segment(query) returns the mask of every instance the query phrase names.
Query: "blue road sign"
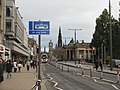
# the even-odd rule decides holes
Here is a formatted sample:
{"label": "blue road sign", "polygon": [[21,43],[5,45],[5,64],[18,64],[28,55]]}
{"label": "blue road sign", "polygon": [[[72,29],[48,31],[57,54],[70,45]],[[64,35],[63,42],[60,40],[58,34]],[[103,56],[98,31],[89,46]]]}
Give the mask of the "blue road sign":
{"label": "blue road sign", "polygon": [[50,30],[50,25],[49,21],[29,21],[29,33],[30,35],[34,35],[45,34],[43,35],[47,34],[51,33],[50,32],[49,28]]}

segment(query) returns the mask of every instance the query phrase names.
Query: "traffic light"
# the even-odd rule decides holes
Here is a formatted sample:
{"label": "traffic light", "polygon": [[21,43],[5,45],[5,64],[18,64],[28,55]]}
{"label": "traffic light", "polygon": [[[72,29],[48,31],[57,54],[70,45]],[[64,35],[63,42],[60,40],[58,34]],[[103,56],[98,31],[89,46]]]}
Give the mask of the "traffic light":
{"label": "traffic light", "polygon": [[39,47],[37,45],[36,49],[36,53],[39,53]]}

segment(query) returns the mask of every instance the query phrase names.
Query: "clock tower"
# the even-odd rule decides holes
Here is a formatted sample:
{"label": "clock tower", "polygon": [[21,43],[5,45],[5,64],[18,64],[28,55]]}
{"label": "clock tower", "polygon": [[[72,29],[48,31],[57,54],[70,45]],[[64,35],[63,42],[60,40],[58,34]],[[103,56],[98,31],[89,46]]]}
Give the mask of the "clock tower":
{"label": "clock tower", "polygon": [[49,45],[49,58],[51,59],[52,58],[53,48],[53,44],[52,40],[50,40]]}

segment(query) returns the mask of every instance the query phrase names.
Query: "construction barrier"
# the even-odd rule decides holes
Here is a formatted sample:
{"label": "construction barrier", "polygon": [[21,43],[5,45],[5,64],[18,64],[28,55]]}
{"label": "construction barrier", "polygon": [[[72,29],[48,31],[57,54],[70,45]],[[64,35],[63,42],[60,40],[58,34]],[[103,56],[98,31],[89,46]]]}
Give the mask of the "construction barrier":
{"label": "construction barrier", "polygon": [[90,77],[92,77],[92,69],[90,67]]}

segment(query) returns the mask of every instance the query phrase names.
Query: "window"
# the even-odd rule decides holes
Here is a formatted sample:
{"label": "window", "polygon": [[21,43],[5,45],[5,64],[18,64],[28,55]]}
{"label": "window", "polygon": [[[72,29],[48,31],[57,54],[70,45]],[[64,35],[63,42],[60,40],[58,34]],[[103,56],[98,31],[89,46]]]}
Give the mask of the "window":
{"label": "window", "polygon": [[6,22],[6,31],[11,31],[11,22]]}
{"label": "window", "polygon": [[12,16],[12,7],[6,7],[6,16],[8,17]]}

